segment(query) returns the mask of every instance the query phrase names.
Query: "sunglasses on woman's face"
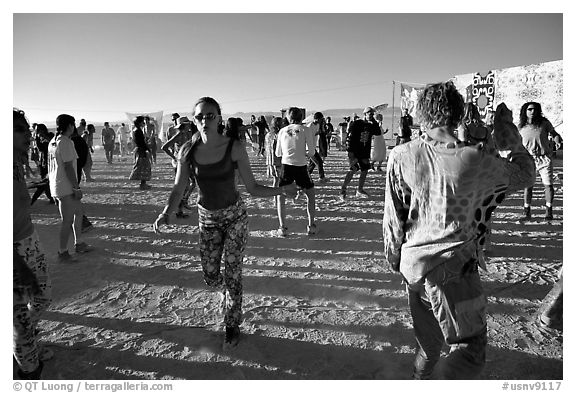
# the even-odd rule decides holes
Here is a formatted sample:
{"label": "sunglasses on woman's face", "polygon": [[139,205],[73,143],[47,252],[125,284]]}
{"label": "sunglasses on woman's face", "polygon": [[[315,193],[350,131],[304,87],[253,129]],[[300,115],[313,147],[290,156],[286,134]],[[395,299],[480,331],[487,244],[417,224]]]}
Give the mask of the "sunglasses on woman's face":
{"label": "sunglasses on woman's face", "polygon": [[199,122],[204,121],[202,120],[210,121],[216,119],[217,115],[213,113],[208,113],[206,114],[199,114],[194,116],[195,119]]}

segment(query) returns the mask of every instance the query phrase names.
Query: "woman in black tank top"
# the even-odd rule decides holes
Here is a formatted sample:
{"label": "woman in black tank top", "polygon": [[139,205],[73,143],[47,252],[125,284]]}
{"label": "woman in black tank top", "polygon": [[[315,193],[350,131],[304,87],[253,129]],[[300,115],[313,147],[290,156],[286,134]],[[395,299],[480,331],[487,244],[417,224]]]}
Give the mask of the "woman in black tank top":
{"label": "woman in black tank top", "polygon": [[[292,197],[296,196],[296,188],[294,184],[285,188],[275,188],[261,185],[255,181],[244,144],[240,141],[239,132],[240,125],[236,119],[229,119],[227,127],[223,127],[220,106],[213,98],[203,97],[194,105],[194,120],[199,132],[181,148],[178,159],[176,181],[166,206],[153,225],[155,232],[159,234],[159,227],[163,224],[168,224],[170,214],[175,211],[186,187],[189,178],[193,177],[198,185],[199,246],[205,283],[218,293],[220,302],[220,312],[224,314],[225,336],[224,347],[238,345],[240,332],[239,327],[242,321],[242,263],[248,232],[248,221],[246,208],[236,187],[235,174],[236,168],[248,192],[255,197],[272,197],[282,194]],[[225,265],[223,275],[221,271],[222,258]]]}

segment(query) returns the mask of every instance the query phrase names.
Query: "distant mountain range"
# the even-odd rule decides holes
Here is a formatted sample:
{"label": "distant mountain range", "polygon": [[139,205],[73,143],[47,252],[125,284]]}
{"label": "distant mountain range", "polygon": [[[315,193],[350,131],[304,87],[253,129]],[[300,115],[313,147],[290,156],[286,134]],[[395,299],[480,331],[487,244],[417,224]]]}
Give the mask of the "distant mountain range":
{"label": "distant mountain range", "polygon": [[[318,111],[322,112],[325,117],[332,117],[332,123],[336,125],[341,122],[344,116],[351,116],[355,113],[362,118],[364,107],[361,108],[339,109],[334,109],[318,110],[314,109],[306,110],[306,116],[309,116]],[[238,112],[230,114],[223,114],[223,119],[225,120],[230,117],[239,117],[243,119],[245,123],[249,123],[251,115],[258,117],[264,115],[268,121],[274,116],[281,116],[280,111],[269,111],[257,112]],[[382,114],[384,118],[384,126],[390,126],[393,112],[396,124],[401,115],[401,109],[398,107],[388,107],[376,112]],[[163,116],[164,129],[166,129],[171,122],[171,112],[166,112]],[[114,121],[108,121],[113,128],[117,128],[122,123],[128,124],[127,118]],[[93,124],[99,132],[103,126],[103,122],[94,122],[87,118],[87,122]],[[178,112],[182,116],[186,116],[192,119],[192,112]],[[55,128],[55,122],[44,123],[51,129]],[[75,119],[78,121],[81,119]]]}

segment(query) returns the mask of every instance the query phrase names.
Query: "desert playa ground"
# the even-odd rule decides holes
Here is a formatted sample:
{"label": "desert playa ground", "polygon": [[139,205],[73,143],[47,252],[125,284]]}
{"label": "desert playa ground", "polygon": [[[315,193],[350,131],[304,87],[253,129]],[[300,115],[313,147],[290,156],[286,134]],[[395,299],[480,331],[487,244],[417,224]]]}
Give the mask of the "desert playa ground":
{"label": "desert playa ground", "polygon": [[[320,233],[311,239],[306,235],[305,201],[288,202],[288,223],[291,234],[287,239],[274,237],[270,232],[278,226],[273,200],[251,197],[240,187],[249,210],[250,234],[244,265],[244,320],[240,345],[231,351],[222,351],[222,329],[216,314],[217,298],[203,282],[197,249],[197,212],[193,211],[188,219],[175,220],[159,236],[153,233],[151,224],[165,204],[173,181],[173,170],[166,155],[159,153],[149,191],[139,191],[137,182],[128,181],[132,159],[106,164],[102,150],[95,152],[93,175],[98,182],[84,184],[86,212],[96,227],[84,237],[97,250],[81,256],[78,264],[58,264],[56,259],[59,216],[56,207],[42,198],[33,205],[33,218],[49,260],[53,284],[53,303],[40,324],[42,342],[56,353],[45,365],[43,378],[54,379],[410,379],[415,346],[406,296],[399,276],[382,267],[381,226],[385,172],[369,172],[366,190],[372,195],[368,204],[353,197],[345,205],[336,199],[346,168],[345,153],[332,149],[325,165],[329,183],[317,185],[317,205]],[[544,222],[543,189],[538,179],[534,194],[534,221],[518,223],[522,210],[522,193],[511,194],[496,212],[493,224],[493,253],[482,276],[489,299],[489,343],[486,367],[481,379],[517,379],[546,380],[563,378],[563,332],[543,330],[532,320],[546,293],[550,290],[562,264],[563,224],[563,160],[556,159],[556,219],[551,223]],[[264,160],[249,152],[256,178],[267,184]],[[357,185],[355,176],[350,191]]]}

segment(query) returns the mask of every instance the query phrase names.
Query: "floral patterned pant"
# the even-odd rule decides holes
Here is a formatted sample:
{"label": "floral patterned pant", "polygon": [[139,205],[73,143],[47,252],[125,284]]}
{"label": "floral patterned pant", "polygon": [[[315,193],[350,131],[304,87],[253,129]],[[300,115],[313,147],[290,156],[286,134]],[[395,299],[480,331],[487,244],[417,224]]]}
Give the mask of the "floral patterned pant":
{"label": "floral patterned pant", "polygon": [[[35,275],[41,291],[40,295],[33,295],[25,289],[14,285],[13,292],[13,350],[14,356],[21,370],[27,373],[34,371],[39,365],[38,357],[39,355],[37,339],[37,326],[39,318],[42,312],[47,309],[51,302],[51,285],[47,269],[46,257],[40,247],[38,235],[35,231],[30,237],[14,242],[14,248],[23,259]],[[14,270],[14,280],[18,281]]]}
{"label": "floral patterned pant", "polygon": [[[248,218],[246,208],[243,202],[240,198],[236,203],[226,208],[217,210],[207,210],[198,205],[199,219],[199,243],[201,262],[204,274],[204,279],[207,285],[220,291],[225,294],[224,323],[227,327],[239,326],[242,321],[242,266],[243,256],[248,236]],[[222,256],[224,260],[224,275],[221,274],[221,266]]]}

